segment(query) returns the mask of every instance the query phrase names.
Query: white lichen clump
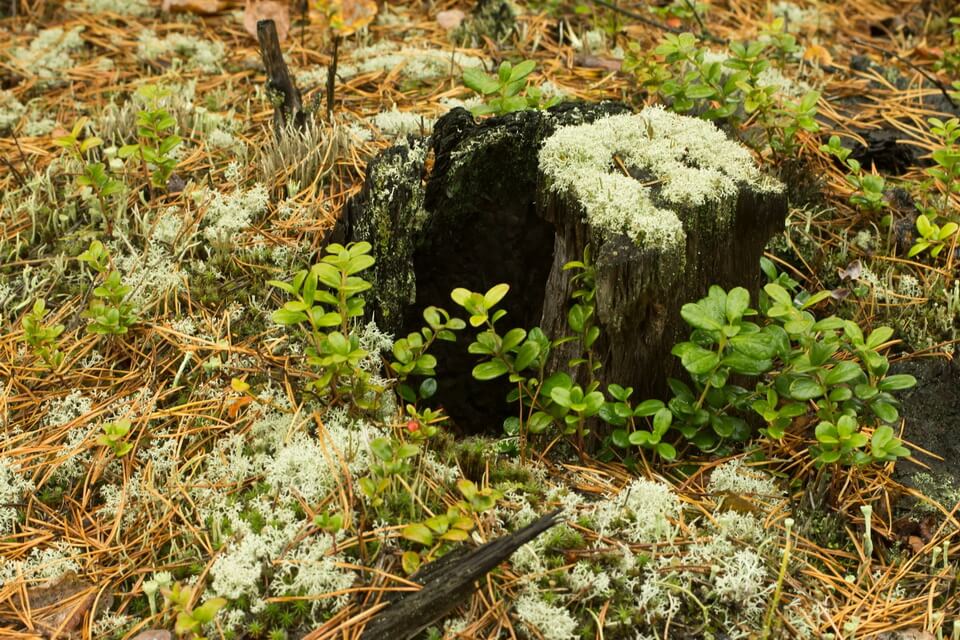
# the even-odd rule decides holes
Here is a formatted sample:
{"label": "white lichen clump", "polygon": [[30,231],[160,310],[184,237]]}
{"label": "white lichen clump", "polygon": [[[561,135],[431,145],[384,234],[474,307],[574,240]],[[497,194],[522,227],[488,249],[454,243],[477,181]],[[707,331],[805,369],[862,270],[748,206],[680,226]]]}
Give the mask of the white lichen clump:
{"label": "white lichen clump", "polygon": [[401,112],[395,108],[390,111],[386,111],[376,114],[373,118],[373,124],[386,136],[394,138],[411,134],[429,133],[432,129],[434,122],[432,118],[412,112]]}
{"label": "white lichen clump", "polygon": [[395,43],[383,42],[367,47],[359,48],[352,52],[351,64],[341,65],[338,69],[338,76],[345,78],[376,72],[388,73],[397,70],[403,79],[414,82],[424,82],[461,74],[464,69],[482,67],[483,63],[481,59],[474,56],[444,50],[407,47],[396,47]]}
{"label": "white lichen clump", "polygon": [[175,55],[185,58],[187,69],[195,69],[208,73],[215,73],[220,70],[225,51],[223,43],[216,41],[212,41],[177,33],[172,34],[164,38],[158,38],[152,30],[144,30],[138,38],[137,57],[143,61],[151,61]]}
{"label": "white lichen clump", "polygon": [[33,489],[33,484],[18,467],[13,465],[9,461],[0,460],[0,536],[5,536],[11,533],[18,518],[18,511],[16,505],[20,504],[25,495]]}
{"label": "white lichen clump", "polygon": [[[535,590],[527,590],[516,599],[514,606],[517,617],[527,625],[535,630],[545,640],[573,640],[578,637],[576,633],[577,623],[566,607],[550,604],[543,600]],[[529,637],[538,637],[531,634]]]}
{"label": "white lichen clump", "polygon": [[11,91],[0,91],[0,132],[9,130],[16,126],[26,109],[26,108],[16,97]]}
{"label": "white lichen clump", "polygon": [[17,47],[12,50],[12,64],[27,74],[36,77],[41,87],[49,87],[63,82],[66,75],[66,71],[74,66],[74,61],[70,54],[83,46],[83,41],[79,34],[85,29],[82,27],[76,27],[67,32],[60,28],[43,29],[27,48]]}
{"label": "white lichen clump", "polygon": [[713,470],[708,487],[708,492],[712,494],[727,493],[740,496],[779,497],[784,493],[777,485],[772,476],[760,470],[746,466],[741,458],[737,458],[719,466]]}
{"label": "white lichen clump", "polygon": [[239,189],[231,194],[201,190],[196,197],[201,200],[208,195],[212,197],[206,208],[202,224],[204,237],[217,249],[227,249],[235,245],[236,236],[249,227],[253,219],[265,211],[269,200],[266,188],[262,184],[258,184],[247,190]]}
{"label": "white lichen clump", "polygon": [[[748,148],[730,140],[710,122],[669,112],[660,107],[647,107],[638,115],[614,115],[590,124],[562,127],[546,141],[539,155],[540,166],[553,191],[575,199],[584,209],[588,222],[594,227],[613,233],[623,233],[639,244],[675,249],[684,241],[685,234],[677,209],[700,207],[734,197],[741,188],[749,188],[760,191],[779,191],[781,186],[761,173]],[[627,167],[650,178],[643,181],[624,175],[615,162],[615,156]]]}
{"label": "white lichen clump", "polygon": [[674,527],[672,522],[679,518],[681,507],[680,499],[668,484],[649,480],[639,477],[612,498],[597,504],[594,514],[595,526],[602,535],[615,530],[632,542],[647,543],[673,539]]}
{"label": "white lichen clump", "polygon": [[80,0],[76,2],[68,3],[67,7],[74,11],[96,14],[109,13],[137,17],[144,17],[153,15],[155,11],[148,0]]}

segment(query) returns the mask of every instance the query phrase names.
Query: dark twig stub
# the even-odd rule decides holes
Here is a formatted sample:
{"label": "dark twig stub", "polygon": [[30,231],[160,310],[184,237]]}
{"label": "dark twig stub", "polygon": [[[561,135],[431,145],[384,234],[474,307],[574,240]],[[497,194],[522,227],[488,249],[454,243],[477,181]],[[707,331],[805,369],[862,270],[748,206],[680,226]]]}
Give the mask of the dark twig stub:
{"label": "dark twig stub", "polygon": [[559,522],[561,510],[555,510],[517,531],[470,550],[462,548],[426,565],[410,578],[424,587],[418,591],[405,593],[394,598],[384,610],[373,617],[364,630],[361,640],[409,640],[465,602],[475,587],[474,583],[505,560],[516,550]]}
{"label": "dark twig stub", "polygon": [[299,129],[305,127],[307,115],[303,108],[301,95],[290,75],[283,57],[274,20],[262,20],[257,23],[257,32],[261,54],[267,74],[267,87],[275,107],[274,114],[274,128],[277,135],[286,127],[292,125]]}

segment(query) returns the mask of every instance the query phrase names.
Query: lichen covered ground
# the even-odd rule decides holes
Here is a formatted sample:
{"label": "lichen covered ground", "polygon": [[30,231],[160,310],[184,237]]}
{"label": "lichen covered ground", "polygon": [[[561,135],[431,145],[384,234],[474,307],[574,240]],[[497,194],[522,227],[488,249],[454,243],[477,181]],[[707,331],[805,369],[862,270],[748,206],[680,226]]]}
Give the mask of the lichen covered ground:
{"label": "lichen covered ground", "polygon": [[[481,101],[461,83],[462,72],[508,58],[537,60],[531,80],[549,97],[625,100],[642,116],[614,116],[593,126],[588,147],[577,130],[561,130],[542,151],[545,174],[589,204],[597,223],[650,240],[678,241],[679,225],[656,206],[624,221],[621,216],[624,176],[596,166],[596,154],[615,154],[654,173],[662,202],[700,205],[744,183],[765,190],[781,180],[792,202],[786,231],[770,244],[768,256],[809,290],[831,290],[830,313],[898,330],[891,359],[952,358],[960,312],[954,239],[939,257],[906,255],[915,238],[913,206],[900,206],[893,188],[923,183],[937,141],[925,118],[951,115],[939,89],[924,78],[951,47],[946,7],[906,0],[833,3],[710,2],[705,19],[713,39],[752,39],[778,15],[805,48],[796,63],[768,80],[792,100],[818,89],[820,133],[802,132],[789,159],[726,137],[731,131],[664,112],[620,64],[632,44],[650,52],[665,32],[630,16],[645,3],[619,3],[627,14],[594,3],[528,2],[446,30],[437,14],[473,3],[383,3],[374,22],[342,40],[333,121],[323,117],[331,35],[317,9],[282,44],[293,76],[319,116],[307,130],[276,135],[257,42],[243,29],[243,2],[228,0],[213,15],[163,12],[154,0],[19,1],[16,15],[0,19],[0,423],[0,636],[11,637],[132,638],[149,629],[176,631],[178,614],[224,599],[212,620],[180,634],[189,638],[353,638],[379,597],[409,586],[405,552],[423,550],[402,534],[405,526],[445,512],[463,498],[458,479],[497,491],[496,506],[470,512],[467,544],[478,544],[515,530],[556,507],[565,522],[522,548],[482,582],[471,598],[422,636],[426,638],[889,638],[900,629],[919,639],[959,637],[960,481],[936,471],[906,485],[893,480],[892,464],[818,472],[805,451],[811,425],[798,424],[781,442],[760,439],[718,458],[687,448],[676,462],[580,459],[564,444],[539,443],[551,454],[521,460],[494,438],[417,437],[385,367],[397,339],[366,320],[351,328],[366,356],[356,364],[379,390],[372,411],[325,400],[310,391],[309,340],[272,315],[288,299],[268,281],[286,279],[317,261],[325,235],[362,185],[368,162],[390,144],[409,144],[417,162],[432,162],[424,146],[409,142],[452,108]],[[818,147],[834,132],[847,136],[867,170],[887,175],[890,223],[852,204],[844,169]],[[111,336],[88,331],[88,308],[104,278],[82,254],[100,241],[136,315],[128,330]],[[142,137],[139,113],[164,110],[182,141],[170,153],[175,167],[162,183],[150,183],[149,169],[122,149]],[[389,437],[419,445],[384,491],[367,493],[360,480],[382,473],[381,443]],[[46,326],[62,325],[54,355],[30,343],[24,319],[43,300]],[[98,190],[77,180],[89,160],[119,181],[104,207]],[[668,154],[631,156],[633,140],[662,128],[670,129]],[[80,123],[79,140],[101,139],[82,160],[54,142]],[[675,4],[670,28],[699,33],[699,22]],[[127,422],[123,453],[105,438],[105,427]],[[880,130],[896,132],[895,151],[867,143]],[[593,172],[612,183],[595,191],[585,181]],[[185,605],[174,602],[173,586],[192,589]],[[708,162],[688,162],[693,147],[708,155]]]}

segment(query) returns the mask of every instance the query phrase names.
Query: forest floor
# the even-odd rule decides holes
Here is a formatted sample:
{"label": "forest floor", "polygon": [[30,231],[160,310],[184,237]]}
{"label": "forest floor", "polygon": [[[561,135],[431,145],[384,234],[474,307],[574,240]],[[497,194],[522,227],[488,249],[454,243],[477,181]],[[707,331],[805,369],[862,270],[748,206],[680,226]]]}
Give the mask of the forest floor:
{"label": "forest floor", "polygon": [[[148,0],[0,0],[0,243],[0,638],[34,638],[357,638],[385,594],[412,589],[410,570],[459,546],[496,539],[559,507],[565,522],[515,553],[448,617],[429,622],[422,638],[960,638],[960,386],[954,354],[960,315],[956,224],[960,202],[959,106],[960,24],[950,22],[950,3],[925,0],[672,2],[654,12],[641,2],[522,2],[474,20],[467,2],[383,2],[369,24],[330,25],[318,10],[292,11],[283,53],[306,104],[316,106],[316,121],[302,133],[277,136],[258,41],[244,26],[245,5],[238,0],[173,2],[175,14]],[[484,104],[462,79],[470,68],[494,72],[500,60],[537,62],[524,93],[547,100],[622,101],[634,108],[677,99],[672,73],[704,63],[695,50],[730,56],[730,43],[760,39],[774,108],[725,125],[751,146],[761,168],[789,183],[788,228],[769,245],[767,258],[806,292],[830,291],[815,310],[895,333],[881,345],[894,370],[918,378],[891,425],[914,455],[897,463],[819,467],[809,455],[814,419],[802,415],[781,439],[760,438],[711,456],[686,443],[672,462],[644,452],[579,458],[570,446],[556,446],[552,455],[517,457],[499,436],[457,438],[420,405],[413,416],[394,395],[385,368],[395,341],[372,324],[349,324],[359,377],[381,389],[376,412],[306,392],[317,371],[304,360],[310,338],[275,320],[287,297],[275,285],[318,260],[326,233],[362,187],[367,165],[379,151],[424,133],[450,108]],[[672,63],[653,51],[674,31],[697,34],[689,62]],[[785,136],[787,107],[815,112],[815,125],[795,128],[787,152],[766,144],[764,135]],[[327,72],[337,27],[340,40],[332,119],[325,116]],[[836,134],[860,165],[838,161],[823,145]]]}

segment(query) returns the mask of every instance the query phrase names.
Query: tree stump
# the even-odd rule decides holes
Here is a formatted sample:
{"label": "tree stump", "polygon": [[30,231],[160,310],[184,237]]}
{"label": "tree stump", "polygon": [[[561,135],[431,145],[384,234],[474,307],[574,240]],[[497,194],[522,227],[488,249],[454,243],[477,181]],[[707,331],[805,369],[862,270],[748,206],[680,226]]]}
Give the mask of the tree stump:
{"label": "tree stump", "polygon": [[[582,258],[584,247],[591,244],[597,272],[597,314],[602,337],[595,347],[602,363],[600,380],[636,388],[634,399],[665,396],[667,377],[679,371],[669,350],[688,330],[678,312],[683,303],[702,297],[711,283],[757,289],[762,248],[783,225],[787,202],[778,183],[760,174],[748,150],[729,140],[711,123],[650,108],[637,115],[620,103],[567,103],[546,111],[524,111],[478,122],[464,109],[454,109],[438,121],[428,142],[414,140],[388,150],[370,165],[363,192],[350,204],[333,237],[338,241],[371,241],[378,261],[369,308],[382,327],[401,334],[421,326],[421,310],[430,304],[452,309],[449,292],[458,286],[481,292],[502,281],[512,288],[503,305],[509,313],[502,323],[505,328],[541,326],[552,339],[569,333],[565,322],[571,289],[563,264]],[[499,421],[512,413],[503,400],[510,385],[470,382],[470,370],[475,363],[463,340],[437,348],[439,401],[468,432],[499,431]],[[568,343],[554,353],[554,365],[564,368],[575,345]],[[427,143],[434,158],[429,167]]]}

